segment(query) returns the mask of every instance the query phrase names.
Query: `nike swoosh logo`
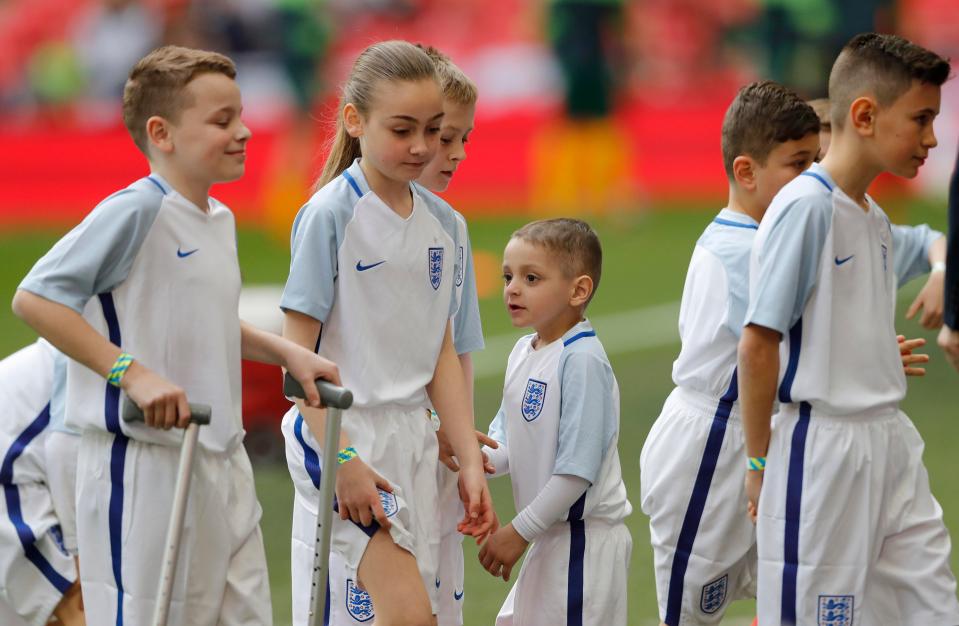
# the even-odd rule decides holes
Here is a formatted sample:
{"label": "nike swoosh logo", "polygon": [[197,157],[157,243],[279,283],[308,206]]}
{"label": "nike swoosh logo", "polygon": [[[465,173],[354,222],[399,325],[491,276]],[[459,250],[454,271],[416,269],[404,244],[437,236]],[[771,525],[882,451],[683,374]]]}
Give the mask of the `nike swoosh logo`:
{"label": "nike swoosh logo", "polygon": [[177,256],[180,258],[184,258],[189,256],[193,254],[198,251],[198,248],[196,249],[184,252],[178,247],[177,252]]}
{"label": "nike swoosh logo", "polygon": [[851,255],[843,259],[840,259],[837,255],[835,258],[835,264],[838,266],[843,264],[847,262],[852,259],[855,255]]}
{"label": "nike swoosh logo", "polygon": [[356,265],[356,270],[362,272],[371,269],[380,265],[386,262],[385,260],[373,264],[367,265],[362,265],[362,261],[358,261]]}
{"label": "nike swoosh logo", "polygon": [[458,593],[454,590],[454,599],[457,601],[461,600],[464,596],[465,590]]}
{"label": "nike swoosh logo", "polygon": [[441,584],[441,582],[439,578],[436,578],[435,583],[435,585],[437,589],[440,588]]}

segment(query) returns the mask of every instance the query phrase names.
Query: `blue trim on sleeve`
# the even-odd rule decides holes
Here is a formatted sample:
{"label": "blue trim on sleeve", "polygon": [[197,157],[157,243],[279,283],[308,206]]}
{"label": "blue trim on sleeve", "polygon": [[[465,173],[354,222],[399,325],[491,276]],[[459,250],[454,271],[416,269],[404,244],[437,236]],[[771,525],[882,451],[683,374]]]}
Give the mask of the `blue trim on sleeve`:
{"label": "blue trim on sleeve", "polygon": [[665,623],[670,626],[678,626],[681,619],[685,577],[696,537],[702,518],[725,435],[728,419],[738,395],[737,370],[734,369],[729,387],[719,402],[711,424],[705,447],[678,539],[673,560],[667,596]]}
{"label": "blue trim on sleeve", "polygon": [[563,341],[563,346],[566,347],[582,338],[588,337],[592,337],[596,336],[595,331],[591,330],[581,332]]}
{"label": "blue trim on sleeve", "polygon": [[50,407],[49,402],[40,413],[14,441],[7,452],[0,467],[0,482],[3,486],[8,517],[15,529],[26,557],[62,595],[74,584],[61,575],[44,556],[36,546],[37,538],[23,517],[18,486],[13,482],[14,464],[31,442],[48,426],[50,419]]}
{"label": "blue trim on sleeve", "polygon": [[783,403],[789,403],[793,402],[791,394],[793,385],[798,368],[802,337],[802,319],[801,316],[789,331],[789,356],[786,370],[781,383],[779,391],[779,401]]}
{"label": "blue trim on sleeve", "polygon": [[811,411],[811,405],[807,402],[801,402],[800,406],[799,419],[793,431],[791,445],[787,479],[784,544],[784,562],[782,582],[782,603],[781,618],[783,624],[796,624],[797,608],[797,586],[799,539],[801,524],[801,512],[804,466],[804,456]]}
{"label": "blue trim on sleeve", "polygon": [[356,181],[352,175],[345,169],[341,175],[345,178],[356,193],[359,198],[363,198],[363,194]]}
{"label": "blue trim on sleeve", "polygon": [[800,175],[804,176],[808,176],[816,179],[820,182],[831,192],[833,191],[833,188],[825,178],[818,173],[808,170],[801,173]]}
{"label": "blue trim on sleeve", "polygon": [[[126,453],[129,440],[123,433],[120,426],[119,411],[120,388],[105,382],[105,396],[104,413],[107,430],[115,436],[112,446],[110,464],[111,488],[108,519],[112,566],[117,592],[117,609],[116,626],[123,626],[123,600],[124,592],[122,578],[122,519],[124,499],[124,480]],[[109,341],[118,347],[122,345],[121,331],[111,292],[98,294],[107,328]]]}
{"label": "blue trim on sleeve", "polygon": [[712,222],[722,225],[748,229],[758,230],[758,225],[736,222],[731,220],[727,220],[722,218],[716,217]]}
{"label": "blue trim on sleeve", "polygon": [[567,588],[567,615],[566,626],[583,626],[584,586],[584,561],[586,537],[583,517],[587,492],[584,492],[571,507],[568,516],[570,527],[570,546]]}

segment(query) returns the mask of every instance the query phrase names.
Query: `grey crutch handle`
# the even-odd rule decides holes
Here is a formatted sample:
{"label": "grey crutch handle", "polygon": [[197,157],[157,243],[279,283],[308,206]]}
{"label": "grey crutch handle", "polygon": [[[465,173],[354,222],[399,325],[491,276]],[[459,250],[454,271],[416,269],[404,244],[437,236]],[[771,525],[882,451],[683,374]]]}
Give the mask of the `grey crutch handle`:
{"label": "grey crutch handle", "polygon": [[[331,408],[344,409],[349,409],[353,401],[353,396],[351,391],[345,388],[337,386],[323,379],[317,378],[315,384],[318,392],[324,405]],[[285,395],[289,397],[305,398],[305,393],[301,384],[287,372],[284,378],[283,390]]]}
{"label": "grey crutch handle", "polygon": [[[144,414],[141,408],[134,403],[129,397],[125,397],[122,408],[121,415],[124,422],[140,422],[144,421]],[[207,425],[211,422],[212,409],[210,405],[189,403],[191,415],[191,422],[201,425]]]}

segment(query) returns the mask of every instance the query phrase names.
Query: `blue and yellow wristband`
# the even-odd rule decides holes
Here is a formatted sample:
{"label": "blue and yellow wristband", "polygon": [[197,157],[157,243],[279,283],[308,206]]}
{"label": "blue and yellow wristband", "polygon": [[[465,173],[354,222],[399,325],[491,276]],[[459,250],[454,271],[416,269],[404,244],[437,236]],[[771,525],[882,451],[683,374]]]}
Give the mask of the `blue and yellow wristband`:
{"label": "blue and yellow wristband", "polygon": [[747,469],[751,471],[764,471],[766,464],[766,457],[747,457]]}
{"label": "blue and yellow wristband", "polygon": [[357,451],[351,446],[343,449],[338,452],[337,459],[337,464],[343,464],[357,457],[358,455]]}
{"label": "blue and yellow wristband", "polygon": [[134,359],[131,355],[125,352],[121,352],[117,359],[112,366],[107,378],[108,383],[116,387],[120,387],[121,380],[131,365]]}

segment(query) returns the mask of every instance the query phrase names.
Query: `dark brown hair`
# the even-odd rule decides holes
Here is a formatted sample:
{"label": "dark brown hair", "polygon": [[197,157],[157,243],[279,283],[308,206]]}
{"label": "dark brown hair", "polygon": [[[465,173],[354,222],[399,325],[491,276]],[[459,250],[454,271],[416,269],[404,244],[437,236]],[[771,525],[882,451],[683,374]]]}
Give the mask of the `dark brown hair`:
{"label": "dark brown hair", "polygon": [[888,34],[864,33],[854,37],[846,44],[833,65],[829,79],[829,94],[832,123],[837,128],[842,128],[852,102],[863,95],[873,95],[881,106],[887,106],[891,104],[911,87],[913,81],[940,86],[949,78],[950,66],[948,60],[903,38]]}
{"label": "dark brown hair", "polygon": [[147,145],[146,122],[150,117],[157,116],[176,122],[181,111],[193,104],[192,99],[185,91],[185,87],[197,76],[204,73],[221,73],[234,80],[236,76],[236,67],[232,60],[219,53],[176,46],[164,46],[149,53],[134,66],[125,84],[122,102],[122,111],[124,123],[138,148],[148,156]]}
{"label": "dark brown hair", "polygon": [[598,236],[588,223],[581,220],[569,218],[555,218],[536,221],[527,224],[513,233],[511,238],[518,238],[533,244],[541,246],[556,255],[561,271],[568,277],[587,275],[592,279],[593,289],[590,300],[598,289],[602,271],[602,249]]}
{"label": "dark brown hair", "polygon": [[820,129],[819,119],[814,110],[794,92],[773,81],[764,80],[749,84],[740,89],[724,115],[721,144],[724,168],[729,179],[733,180],[733,161],[739,156],[749,156],[764,165],[769,155],[776,145],[788,141],[801,139],[812,133],[818,133]]}

